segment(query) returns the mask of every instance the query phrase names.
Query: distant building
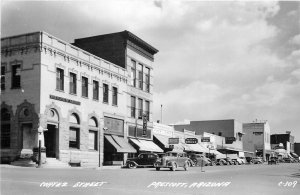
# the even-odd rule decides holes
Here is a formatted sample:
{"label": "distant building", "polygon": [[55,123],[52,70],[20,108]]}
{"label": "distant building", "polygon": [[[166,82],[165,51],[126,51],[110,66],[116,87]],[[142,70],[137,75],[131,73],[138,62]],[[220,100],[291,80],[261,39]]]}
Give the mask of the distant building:
{"label": "distant building", "polygon": [[[242,151],[243,151],[243,146],[242,142],[243,132],[242,124],[236,120],[234,119],[230,119],[226,120],[219,120],[197,121],[191,121],[190,124],[178,125],[174,125],[175,130],[180,131],[184,131],[184,129],[192,131],[195,131],[196,135],[203,135],[204,133],[208,133],[216,135],[220,137],[223,137],[223,142],[218,144],[217,148],[220,152],[225,153],[238,153]],[[226,141],[230,139],[234,139],[234,141],[230,142]]]}
{"label": "distant building", "polygon": [[284,134],[272,134],[271,137],[271,142],[272,148],[277,146],[281,143],[282,143],[284,148],[287,152],[288,153],[295,152],[295,149],[294,136],[292,136],[289,131]]}
{"label": "distant building", "polygon": [[[299,157],[300,155],[300,143],[295,143],[294,146],[294,153],[296,153]],[[299,158],[299,160],[300,160],[300,159]]]}
{"label": "distant building", "polygon": [[263,157],[265,160],[269,159],[269,158],[272,153],[270,142],[270,127],[268,122],[266,121],[255,121],[257,122],[247,123],[243,123],[243,132],[245,133],[243,143],[244,149],[248,151],[254,152],[255,155]]}

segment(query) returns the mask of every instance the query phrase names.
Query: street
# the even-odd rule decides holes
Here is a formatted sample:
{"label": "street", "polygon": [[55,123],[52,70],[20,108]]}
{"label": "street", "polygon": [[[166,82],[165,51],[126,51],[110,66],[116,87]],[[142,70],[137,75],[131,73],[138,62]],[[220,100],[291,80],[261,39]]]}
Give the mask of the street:
{"label": "street", "polygon": [[153,168],[119,169],[87,169],[79,168],[57,169],[30,168],[6,166],[1,167],[1,195],[14,194],[97,194],[144,194],[212,194],[276,194],[300,194],[300,163],[287,163],[276,165],[242,165],[203,167],[203,172],[201,172],[201,167],[190,167],[188,171],[184,171],[182,167],[173,172],[168,169],[164,169],[157,171]]}

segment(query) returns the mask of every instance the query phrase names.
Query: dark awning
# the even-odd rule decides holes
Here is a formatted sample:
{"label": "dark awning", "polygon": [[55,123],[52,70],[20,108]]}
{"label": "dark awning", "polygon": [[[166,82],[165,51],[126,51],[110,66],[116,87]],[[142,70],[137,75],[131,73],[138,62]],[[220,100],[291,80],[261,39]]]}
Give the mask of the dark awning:
{"label": "dark awning", "polygon": [[105,135],[105,137],[117,151],[117,152],[122,153],[135,153],[137,152],[124,138],[114,135]]}

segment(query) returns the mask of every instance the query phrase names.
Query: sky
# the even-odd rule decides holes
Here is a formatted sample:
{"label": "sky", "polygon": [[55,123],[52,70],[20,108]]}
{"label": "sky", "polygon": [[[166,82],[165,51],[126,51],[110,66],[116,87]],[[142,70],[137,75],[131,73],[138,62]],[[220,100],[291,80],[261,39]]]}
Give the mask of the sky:
{"label": "sky", "polygon": [[284,133],[291,130],[296,141],[300,143],[300,2],[276,1],[232,1],[146,0],[47,1],[1,1],[1,37],[9,36],[36,31],[45,31],[65,41],[72,42],[78,38],[128,30],[144,40],[160,51],[155,55],[154,70],[154,93],[153,97],[154,105],[154,121],[162,119],[163,124],[176,124],[187,123],[192,120],[206,120],[235,119],[241,123],[252,122],[256,120],[267,120],[271,128],[271,133]]}

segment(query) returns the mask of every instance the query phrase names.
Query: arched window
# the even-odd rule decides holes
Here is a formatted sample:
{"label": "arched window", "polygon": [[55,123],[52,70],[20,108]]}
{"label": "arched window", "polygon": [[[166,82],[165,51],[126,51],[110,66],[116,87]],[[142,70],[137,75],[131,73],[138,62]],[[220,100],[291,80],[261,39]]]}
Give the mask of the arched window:
{"label": "arched window", "polygon": [[91,117],[89,120],[89,140],[88,144],[89,150],[98,150],[98,123],[96,118],[95,117]]}
{"label": "arched window", "polygon": [[7,108],[2,108],[1,111],[1,148],[9,148],[10,146],[10,121],[11,117],[10,113]]}
{"label": "arched window", "polygon": [[79,149],[80,143],[80,137],[79,132],[80,128],[79,123],[80,125],[80,120],[77,114],[73,113],[70,116],[69,121],[70,125],[69,132],[69,147],[71,148],[75,148]]}

